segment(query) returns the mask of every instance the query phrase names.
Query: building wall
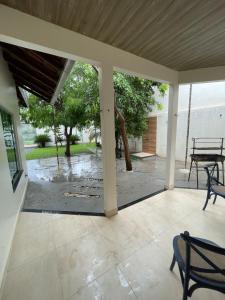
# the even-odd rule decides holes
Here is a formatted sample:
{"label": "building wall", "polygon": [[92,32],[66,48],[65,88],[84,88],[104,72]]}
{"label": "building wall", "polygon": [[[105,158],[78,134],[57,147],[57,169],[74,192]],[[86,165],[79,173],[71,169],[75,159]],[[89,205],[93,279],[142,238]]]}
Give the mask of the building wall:
{"label": "building wall", "polygon": [[[91,129],[85,129],[81,130],[81,131],[76,128],[73,128],[72,134],[77,135],[79,136],[81,144],[82,143],[89,143],[89,137]],[[49,145],[55,145],[55,139],[54,132],[51,130],[49,130],[47,134],[48,134],[51,140],[51,142],[47,144]],[[43,128],[39,129],[39,128],[36,129],[36,133],[37,135],[41,134],[45,134],[46,132],[47,131]],[[60,126],[60,131],[63,138],[64,139],[65,139],[64,132],[64,127],[62,126]]]}
{"label": "building wall", "polygon": [[[194,84],[192,90],[192,98],[190,127],[188,156],[191,152],[192,142],[193,137],[225,137],[225,82],[212,82],[210,83]],[[179,89],[179,98],[178,117],[177,132],[176,155],[176,159],[183,161],[185,157],[186,140],[187,130],[188,103],[189,99],[189,85],[181,85]],[[164,157],[166,157],[167,131],[168,109],[168,94],[165,97],[159,100],[163,105],[164,107],[162,111],[153,111],[150,115],[157,116],[157,155]]]}
{"label": "building wall", "polygon": [[2,284],[9,254],[19,212],[22,204],[26,189],[27,181],[26,172],[26,163],[24,154],[22,137],[20,133],[20,125],[18,109],[18,101],[16,97],[15,87],[7,66],[2,57],[1,48],[0,50],[0,106],[12,114],[14,121],[14,125],[18,143],[18,151],[21,158],[21,164],[24,171],[16,188],[15,192],[13,192],[10,175],[6,151],[3,135],[2,123],[0,119],[0,285]]}

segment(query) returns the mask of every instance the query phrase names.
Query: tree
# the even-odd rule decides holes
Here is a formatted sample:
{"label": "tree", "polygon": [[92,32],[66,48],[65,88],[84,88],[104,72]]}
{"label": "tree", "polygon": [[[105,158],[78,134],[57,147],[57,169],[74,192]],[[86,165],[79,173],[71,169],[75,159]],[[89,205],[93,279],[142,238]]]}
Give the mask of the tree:
{"label": "tree", "polygon": [[60,125],[64,125],[64,133],[66,141],[66,148],[65,155],[70,157],[70,141],[73,128],[76,127],[81,130],[84,127],[93,123],[98,127],[100,122],[99,108],[98,85],[98,78],[96,73],[90,65],[80,63],[76,63],[73,68],[66,81],[54,107],[48,104],[44,100],[38,99],[35,95],[30,95],[29,100],[29,108],[21,109],[21,116],[24,121],[31,124],[36,128],[43,128],[47,127],[57,132]]}
{"label": "tree", "polygon": [[[143,135],[147,128],[147,119],[149,111],[156,106],[160,109],[160,105],[154,98],[156,90],[160,95],[164,95],[167,89],[167,85],[148,80],[142,79],[134,76],[130,76],[119,72],[114,72],[113,77],[114,83],[115,97],[114,102],[116,119],[115,122],[115,129],[116,147],[118,148],[120,138],[122,138],[124,149],[126,165],[126,170],[132,170],[132,165],[129,152],[128,141],[129,136],[139,137]],[[64,132],[67,142],[66,155],[70,156],[70,145],[69,140],[72,133],[72,129],[75,127],[81,128],[85,126],[94,125],[96,134],[96,128],[100,128],[100,107],[98,77],[98,69],[94,66],[81,63],[76,63],[68,77],[57,101],[55,109],[55,126],[64,125]],[[52,122],[54,114],[52,107],[46,104],[43,100],[39,100],[39,104],[35,106],[33,102],[32,97],[28,116],[25,119],[35,127],[43,127],[47,126],[52,127]]]}
{"label": "tree", "polygon": [[71,156],[70,148],[71,142],[72,131],[76,126],[79,130],[86,126],[86,122],[87,118],[85,108],[85,106],[82,101],[83,100],[72,98],[71,99],[69,95],[64,94],[57,102],[55,112],[56,110],[56,116],[57,121],[59,124],[64,126],[64,133],[66,140],[66,149],[65,154],[67,157]]}
{"label": "tree", "polygon": [[80,63],[76,63],[72,69],[68,77],[60,94],[60,99],[57,103],[56,109],[58,107],[57,111],[59,115],[61,110],[60,124],[64,125],[64,134],[66,138],[66,156],[70,156],[70,138],[72,134],[72,130],[75,126],[76,128],[81,129],[86,126],[93,125],[96,127],[98,127],[100,123],[100,119],[98,78],[96,74],[91,65]]}
{"label": "tree", "polygon": [[126,169],[131,172],[132,166],[129,150],[128,143],[128,136],[139,137],[143,135],[147,128],[147,121],[148,113],[156,106],[160,109],[161,107],[154,97],[156,91],[158,91],[160,95],[164,95],[167,89],[167,85],[156,82],[149,80],[143,79],[133,76],[128,75],[118,72],[114,72],[113,81],[114,79],[115,100],[114,98],[115,104],[116,124],[115,126],[116,130],[115,135],[117,148],[118,146],[118,141],[121,135],[123,141],[125,158],[126,164]]}

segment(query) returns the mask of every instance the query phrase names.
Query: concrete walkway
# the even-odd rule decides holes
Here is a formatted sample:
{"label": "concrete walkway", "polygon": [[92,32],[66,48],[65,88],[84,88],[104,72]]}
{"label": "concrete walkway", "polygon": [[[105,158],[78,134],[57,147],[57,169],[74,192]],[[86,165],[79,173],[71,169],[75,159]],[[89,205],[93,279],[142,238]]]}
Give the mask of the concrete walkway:
{"label": "concrete walkway", "polygon": [[[99,214],[103,213],[103,191],[102,164],[101,155],[89,154],[81,154],[68,158],[60,157],[58,167],[56,158],[51,158],[28,161],[29,183],[26,198],[24,204],[24,210],[31,210],[44,211],[90,213]],[[124,159],[117,159],[117,182],[118,206],[123,207],[131,203],[147,196],[158,192],[164,190],[166,163],[165,159],[157,157],[151,157],[144,160],[133,160],[133,172],[125,172],[125,166]],[[196,179],[193,173],[190,183],[187,182],[187,175],[180,172],[183,167],[183,163],[177,161],[176,168],[176,181],[178,187],[196,187]],[[205,188],[206,179],[204,174],[200,174],[200,188]]]}

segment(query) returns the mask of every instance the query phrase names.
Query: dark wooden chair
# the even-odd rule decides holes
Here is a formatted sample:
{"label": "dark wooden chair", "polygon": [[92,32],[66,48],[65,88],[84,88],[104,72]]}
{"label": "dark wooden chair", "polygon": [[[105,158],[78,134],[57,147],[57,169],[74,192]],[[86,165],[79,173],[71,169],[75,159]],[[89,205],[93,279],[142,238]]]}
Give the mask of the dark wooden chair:
{"label": "dark wooden chair", "polygon": [[204,167],[205,171],[206,169],[207,177],[207,195],[206,200],[204,205],[203,210],[205,210],[211,197],[214,196],[213,204],[215,204],[218,195],[224,198],[225,198],[225,188],[224,184],[220,182],[219,177],[219,167],[217,163],[213,163],[215,164],[209,164]]}
{"label": "dark wooden chair", "polygon": [[[184,233],[174,237],[173,244],[174,253],[173,258],[170,268],[171,272],[174,267],[176,262],[177,262],[180,274],[182,284],[183,288],[183,300],[187,300],[189,296],[190,298],[194,291],[199,288],[205,288],[218,291],[225,294],[225,248],[222,248],[210,241],[190,236],[188,232],[184,232]],[[193,285],[190,285],[190,280],[192,280]]]}

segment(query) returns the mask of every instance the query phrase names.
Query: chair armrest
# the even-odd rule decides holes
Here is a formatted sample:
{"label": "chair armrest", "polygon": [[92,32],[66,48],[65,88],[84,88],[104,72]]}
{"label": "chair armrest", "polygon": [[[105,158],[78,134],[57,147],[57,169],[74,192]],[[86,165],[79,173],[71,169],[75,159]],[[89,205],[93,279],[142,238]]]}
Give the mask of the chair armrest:
{"label": "chair armrest", "polygon": [[214,177],[212,175],[211,179],[212,179],[219,185],[224,186],[224,184],[219,181]]}

